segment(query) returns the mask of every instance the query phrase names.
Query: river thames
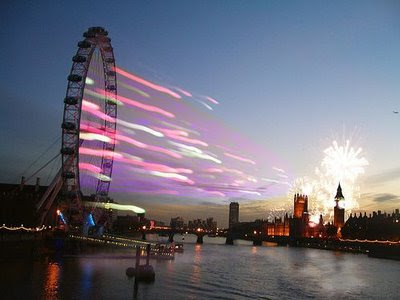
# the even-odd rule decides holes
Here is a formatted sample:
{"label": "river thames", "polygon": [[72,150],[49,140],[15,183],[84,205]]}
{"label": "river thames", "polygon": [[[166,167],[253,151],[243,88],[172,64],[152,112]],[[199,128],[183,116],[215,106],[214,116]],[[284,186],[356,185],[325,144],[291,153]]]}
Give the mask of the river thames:
{"label": "river thames", "polygon": [[[239,241],[233,246],[222,245],[226,239],[205,237],[204,245],[195,245],[195,236],[186,236],[184,253],[177,253],[172,261],[150,261],[156,272],[156,279],[154,283],[148,284],[140,283],[136,299],[317,299],[399,299],[400,281],[400,261],[371,258],[365,255],[301,248],[277,247],[269,246],[255,247],[244,241]],[[128,279],[125,274],[126,267],[135,265],[132,258],[106,258],[101,254],[95,254],[90,256],[38,261],[11,260],[0,262],[2,299],[133,299],[133,280]],[[177,235],[176,240],[180,241],[181,237]]]}

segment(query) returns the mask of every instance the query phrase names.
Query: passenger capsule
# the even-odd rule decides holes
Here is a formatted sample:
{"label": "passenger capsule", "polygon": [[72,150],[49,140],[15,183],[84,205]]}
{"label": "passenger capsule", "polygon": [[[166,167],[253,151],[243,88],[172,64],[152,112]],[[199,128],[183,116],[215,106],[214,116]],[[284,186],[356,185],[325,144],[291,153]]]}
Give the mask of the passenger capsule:
{"label": "passenger capsule", "polygon": [[73,62],[81,63],[86,62],[86,57],[79,55],[75,55],[72,60],[73,60]]}
{"label": "passenger capsule", "polygon": [[66,122],[62,123],[62,129],[69,130],[75,130],[76,128],[75,124],[71,122]]}
{"label": "passenger capsule", "polygon": [[81,48],[86,48],[84,49],[89,48],[91,47],[91,43],[89,41],[85,40],[78,42],[78,47]]}
{"label": "passenger capsule", "polygon": [[82,76],[75,74],[71,74],[68,76],[68,80],[74,82],[80,82],[82,80]]}
{"label": "passenger capsule", "polygon": [[93,32],[85,32],[83,35],[83,37],[88,38],[94,38],[96,34]]}
{"label": "passenger capsule", "polygon": [[66,97],[64,100],[64,103],[70,105],[76,105],[78,103],[78,99],[77,97],[73,97],[69,96],[70,97]]}
{"label": "passenger capsule", "polygon": [[60,152],[62,153],[60,154],[67,155],[73,155],[75,153],[75,149],[70,147],[66,147],[62,148]]}

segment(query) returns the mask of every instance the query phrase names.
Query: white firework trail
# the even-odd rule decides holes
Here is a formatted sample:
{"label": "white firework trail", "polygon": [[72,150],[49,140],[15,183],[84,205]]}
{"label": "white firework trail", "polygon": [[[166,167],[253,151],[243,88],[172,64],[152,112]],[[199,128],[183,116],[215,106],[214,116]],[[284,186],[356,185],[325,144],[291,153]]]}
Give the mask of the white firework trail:
{"label": "white firework trail", "polygon": [[364,174],[365,168],[369,164],[366,158],[360,157],[362,153],[362,148],[356,149],[350,146],[349,140],[347,140],[344,146],[339,146],[337,142],[333,141],[332,145],[323,151],[324,155],[319,167],[315,168],[315,178],[303,177],[297,178],[293,183],[288,195],[288,201],[293,207],[293,198],[296,193],[307,195],[309,200],[308,203],[310,216],[310,220],[317,223],[319,219],[321,213],[325,219],[331,219],[333,215],[334,199],[339,181],[342,187],[345,200],[346,214],[348,214],[359,207],[358,201],[360,197],[360,188],[357,182],[360,175]]}

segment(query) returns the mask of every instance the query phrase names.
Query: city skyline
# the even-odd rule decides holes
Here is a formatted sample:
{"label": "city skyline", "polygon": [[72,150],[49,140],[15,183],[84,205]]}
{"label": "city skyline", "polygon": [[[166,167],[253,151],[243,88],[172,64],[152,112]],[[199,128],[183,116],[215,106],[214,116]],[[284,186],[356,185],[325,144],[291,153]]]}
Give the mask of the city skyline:
{"label": "city skyline", "polygon": [[[7,36],[7,44],[0,46],[4,56],[16,58],[5,63],[0,74],[2,81],[0,88],[5,104],[1,112],[2,125],[1,134],[6,143],[0,152],[4,172],[1,176],[1,182],[18,182],[21,174],[40,153],[59,135],[66,81],[72,55],[79,37],[84,29],[94,24],[104,25],[112,35],[112,40],[119,66],[160,84],[178,85],[216,98],[221,103],[213,110],[213,116],[232,131],[238,133],[261,149],[278,157],[281,164],[265,166],[285,168],[291,182],[301,176],[313,176],[323,157],[323,152],[335,139],[342,145],[348,138],[354,147],[362,147],[369,164],[364,175],[360,177],[360,211],[385,210],[389,212],[398,207],[399,197],[397,186],[400,178],[397,134],[400,118],[392,111],[397,111],[400,92],[397,82],[400,75],[400,46],[398,13],[399,5],[395,1],[339,3],[333,6],[316,2],[287,4],[256,1],[252,3],[233,2],[228,11],[223,5],[210,2],[197,2],[187,3],[176,1],[168,5],[162,2],[150,6],[143,2],[132,3],[130,8],[118,5],[111,11],[104,10],[106,3],[99,3],[90,16],[71,4],[55,4],[51,8],[44,4],[27,4],[7,2],[2,10],[2,35]],[[252,199],[245,196],[218,201],[211,197],[194,199],[183,196],[156,196],[132,195],[113,190],[113,181],[110,192],[114,200],[143,206],[153,216],[178,212],[165,218],[181,215],[189,219],[197,216],[205,218],[204,214],[212,208],[218,221],[226,222],[226,207],[231,200],[241,202],[241,219],[248,220],[260,217],[287,199],[287,187],[280,189],[279,193],[262,195],[265,199]],[[250,159],[262,160],[262,150]],[[21,41],[31,44],[29,50],[21,46]],[[41,25],[45,18],[51,26]],[[79,4],[89,9],[89,4]]]}

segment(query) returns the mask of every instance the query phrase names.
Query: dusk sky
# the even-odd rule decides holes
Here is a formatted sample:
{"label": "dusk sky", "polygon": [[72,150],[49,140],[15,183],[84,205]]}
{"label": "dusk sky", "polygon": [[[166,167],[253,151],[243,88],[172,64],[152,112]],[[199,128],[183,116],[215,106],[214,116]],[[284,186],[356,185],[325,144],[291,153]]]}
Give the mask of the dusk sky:
{"label": "dusk sky", "polygon": [[[3,1],[0,5],[0,26],[2,66],[0,70],[1,119],[0,140],[1,182],[16,182],[35,159],[61,135],[63,104],[71,61],[83,32],[92,26],[101,26],[107,29],[112,42],[118,66],[160,85],[181,87],[196,94],[206,95],[218,100],[220,104],[206,114],[227,132],[240,136],[235,149],[248,158],[257,162],[257,169],[277,167],[284,169],[289,183],[301,176],[313,177],[324,156],[324,151],[335,139],[342,146],[348,138],[354,148],[362,148],[361,156],[370,162],[357,180],[360,211],[379,209],[390,211],[400,207],[400,133],[400,115],[392,112],[400,110],[400,1],[116,1],[43,1],[37,2]],[[139,205],[147,209],[149,216],[165,220],[178,215],[188,218],[215,216],[225,226],[230,196],[224,199],[202,198],[189,199],[184,195],[155,196],[124,193],[112,187],[110,191],[116,201]],[[286,186],[273,193],[247,199],[245,195],[233,198],[242,202],[241,221],[268,217],[268,210],[286,199],[290,187]],[[58,143],[41,161],[51,158],[60,149]],[[261,165],[266,156],[277,159]],[[241,141],[248,141],[251,146],[243,145]],[[41,181],[46,184],[47,172]]]}

